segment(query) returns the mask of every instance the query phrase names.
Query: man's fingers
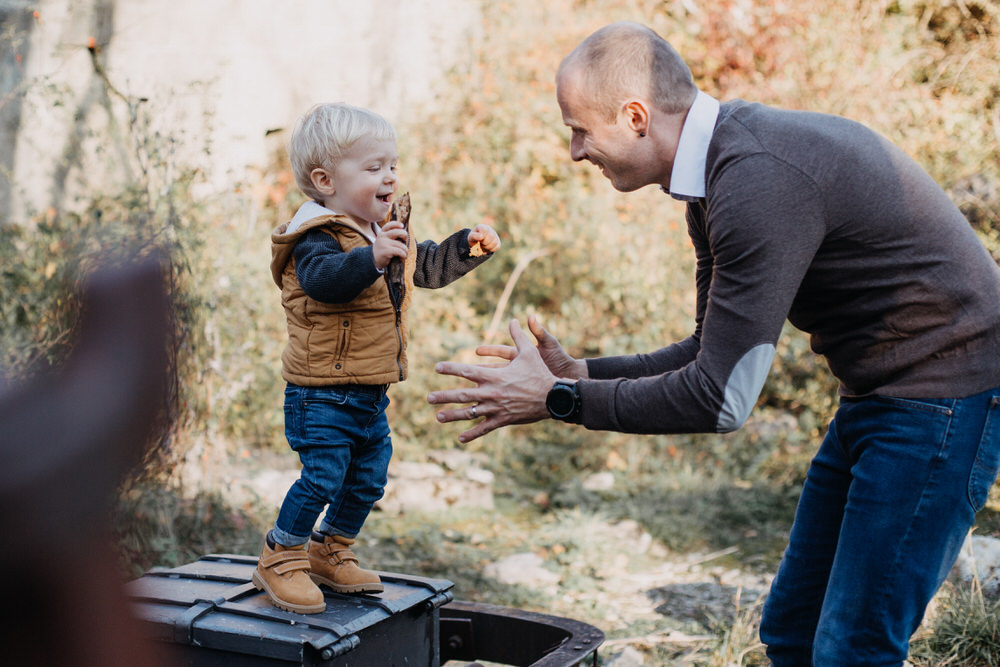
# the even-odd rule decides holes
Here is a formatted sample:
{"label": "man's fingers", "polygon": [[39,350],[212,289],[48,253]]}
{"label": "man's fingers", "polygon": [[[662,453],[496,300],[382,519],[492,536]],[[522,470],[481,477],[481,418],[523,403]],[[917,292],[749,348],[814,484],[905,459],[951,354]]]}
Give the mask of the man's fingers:
{"label": "man's fingers", "polygon": [[435,365],[435,370],[438,374],[455,376],[464,378],[477,383],[483,380],[484,376],[483,371],[484,366],[457,362],[440,362]]}
{"label": "man's fingers", "polygon": [[[427,396],[428,403],[439,405],[476,403],[477,399],[473,393],[475,388],[464,388],[460,389],[454,389],[431,392]],[[442,421],[453,421],[457,419],[466,419],[469,417],[456,416]],[[456,410],[442,411],[439,415],[444,414],[451,415],[457,412]]]}
{"label": "man's fingers", "polygon": [[[473,364],[453,362],[440,362],[434,366],[436,373],[464,378],[476,386],[430,392],[427,396],[428,404],[444,406],[435,413],[439,423],[475,420],[481,420],[459,435],[460,442],[466,443],[509,424],[537,421],[539,412],[530,405],[526,408],[520,406],[519,399],[526,388],[518,386],[521,377],[530,379],[532,369],[546,370],[538,352],[528,333],[521,329],[517,319],[510,321],[510,332],[515,345],[481,345],[475,350],[479,356],[492,356],[509,362],[501,364]],[[496,400],[498,387],[502,398],[508,390],[513,394],[500,401]]]}
{"label": "man's fingers", "polygon": [[485,420],[474,427],[462,433],[458,437],[459,441],[463,443],[468,443],[496,429],[499,425],[494,426],[489,424],[489,420]]}
{"label": "man's fingers", "polygon": [[502,419],[495,416],[486,416],[480,413],[473,415],[471,405],[458,408],[442,410],[437,413],[437,418],[440,423],[448,423],[486,417],[458,436],[460,442],[467,443],[485,435],[505,425]]}
{"label": "man's fingers", "polygon": [[479,356],[488,357],[497,357],[509,361],[514,359],[517,354],[517,349],[511,346],[505,345],[497,345],[485,344],[479,346],[475,349],[475,353]]}
{"label": "man's fingers", "polygon": [[[473,405],[462,405],[461,407],[442,409],[436,413],[437,420],[441,423],[449,423],[457,421],[466,421],[485,416],[472,410]],[[438,401],[438,403],[460,403],[464,401],[453,401],[446,400],[442,401]]]}
{"label": "man's fingers", "polygon": [[528,336],[521,327],[518,321],[515,319],[510,321],[510,333],[519,354],[524,348],[534,348],[534,343],[530,340]]}
{"label": "man's fingers", "polygon": [[533,315],[528,318],[528,327],[534,337],[540,342],[549,336],[547,331],[538,320],[536,316]]}

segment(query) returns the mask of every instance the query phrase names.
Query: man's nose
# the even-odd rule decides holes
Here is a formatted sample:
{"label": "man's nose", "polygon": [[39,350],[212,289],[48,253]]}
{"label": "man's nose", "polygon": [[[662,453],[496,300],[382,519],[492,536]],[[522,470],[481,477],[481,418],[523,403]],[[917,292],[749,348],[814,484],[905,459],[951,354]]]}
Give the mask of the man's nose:
{"label": "man's nose", "polygon": [[580,161],[586,158],[586,152],[583,145],[583,139],[574,136],[571,140],[570,149],[571,159],[574,161]]}

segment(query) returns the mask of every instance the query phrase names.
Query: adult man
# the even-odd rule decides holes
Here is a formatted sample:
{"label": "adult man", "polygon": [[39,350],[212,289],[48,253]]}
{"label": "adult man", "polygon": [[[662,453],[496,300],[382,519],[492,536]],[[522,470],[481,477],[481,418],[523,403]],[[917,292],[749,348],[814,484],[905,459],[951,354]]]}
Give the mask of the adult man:
{"label": "adult man", "polygon": [[473,381],[477,386],[431,393],[432,404],[474,403],[438,411],[439,422],[485,418],[459,437],[466,442],[502,426],[554,417],[590,428],[642,433],[725,432],[741,427],[759,395],[785,318],[812,336],[813,350],[824,356],[841,383],[842,404],[809,470],[786,551],[765,607],[761,633],[773,665],[900,665],[907,655],[909,638],[951,566],[1000,465],[1000,270],[945,193],[912,161],[885,140],[857,123],[828,115],[783,111],[737,100],[721,104],[696,89],[684,61],[653,31],[635,24],[619,22],[593,33],[564,60],[557,75],[557,95],[565,124],[572,130],[571,158],[595,163],[618,191],[654,185],[687,202],[688,229],[697,254],[697,310],[693,336],[648,354],[583,360],[572,359],[534,318],[528,320],[537,348],[515,321],[510,326],[515,346],[481,346],[477,352],[509,361],[500,366],[439,363],[437,371]]}

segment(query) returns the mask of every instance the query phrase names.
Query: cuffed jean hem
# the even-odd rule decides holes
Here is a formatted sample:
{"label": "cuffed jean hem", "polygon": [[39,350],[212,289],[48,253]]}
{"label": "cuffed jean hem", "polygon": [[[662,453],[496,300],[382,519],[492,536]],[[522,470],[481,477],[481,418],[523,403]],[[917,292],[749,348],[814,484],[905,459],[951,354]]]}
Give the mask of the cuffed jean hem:
{"label": "cuffed jean hem", "polygon": [[272,539],[278,544],[287,548],[294,548],[306,544],[310,536],[308,535],[304,537],[292,535],[282,530],[275,525],[270,531]]}
{"label": "cuffed jean hem", "polygon": [[[275,525],[271,528],[271,537],[277,543],[287,548],[294,548],[307,543],[311,536],[311,534],[305,537],[293,535],[282,530]],[[357,533],[351,534],[345,531],[334,528],[323,523],[318,530],[320,533],[331,536],[341,536],[349,539],[353,539],[357,537]]]}
{"label": "cuffed jean hem", "polygon": [[349,539],[353,539],[357,537],[358,533],[340,529],[328,523],[324,520],[321,524],[318,530],[321,533],[331,536],[341,536]]}

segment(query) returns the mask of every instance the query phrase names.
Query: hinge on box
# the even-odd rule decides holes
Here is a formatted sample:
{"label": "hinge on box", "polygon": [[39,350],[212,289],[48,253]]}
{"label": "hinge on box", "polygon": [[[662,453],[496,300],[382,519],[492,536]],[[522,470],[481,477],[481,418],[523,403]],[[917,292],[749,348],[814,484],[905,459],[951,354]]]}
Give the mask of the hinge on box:
{"label": "hinge on box", "polygon": [[477,656],[472,620],[467,618],[450,618],[442,617],[439,621],[441,662],[445,663],[450,660],[474,660]]}

